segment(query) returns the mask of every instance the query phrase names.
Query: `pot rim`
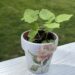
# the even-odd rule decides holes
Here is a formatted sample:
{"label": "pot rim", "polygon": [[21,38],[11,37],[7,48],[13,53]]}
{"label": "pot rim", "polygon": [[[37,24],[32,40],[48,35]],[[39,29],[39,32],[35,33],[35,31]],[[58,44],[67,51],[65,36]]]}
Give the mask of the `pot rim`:
{"label": "pot rim", "polygon": [[[29,29],[28,31],[24,31],[21,35],[21,39],[22,39],[27,42],[31,44],[38,45],[48,45],[53,43],[49,42],[51,43],[37,43],[31,42],[27,40],[23,37],[24,33],[29,32]],[[56,38],[54,41],[58,41],[58,35],[56,33],[52,32],[50,33],[53,33]]]}

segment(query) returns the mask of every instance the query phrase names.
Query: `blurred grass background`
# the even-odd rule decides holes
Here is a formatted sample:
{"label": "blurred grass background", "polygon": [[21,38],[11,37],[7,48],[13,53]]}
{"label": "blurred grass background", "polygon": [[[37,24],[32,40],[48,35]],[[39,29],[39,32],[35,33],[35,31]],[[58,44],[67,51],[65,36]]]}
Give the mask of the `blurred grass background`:
{"label": "blurred grass background", "polygon": [[24,55],[24,53],[22,49],[21,50],[20,39],[21,33],[25,31],[26,30],[28,30],[28,26],[26,26],[26,24],[22,22],[21,22],[20,18],[21,19],[26,8],[30,8],[37,9],[45,8],[49,9],[57,15],[63,13],[72,14],[74,15],[70,21],[68,22],[63,23],[61,24],[61,28],[57,30],[56,28],[54,32],[56,32],[58,35],[60,40],[59,41],[59,45],[65,44],[70,42],[74,42],[75,40],[75,0],[0,0],[0,61],[1,61],[17,57],[23,55]]}

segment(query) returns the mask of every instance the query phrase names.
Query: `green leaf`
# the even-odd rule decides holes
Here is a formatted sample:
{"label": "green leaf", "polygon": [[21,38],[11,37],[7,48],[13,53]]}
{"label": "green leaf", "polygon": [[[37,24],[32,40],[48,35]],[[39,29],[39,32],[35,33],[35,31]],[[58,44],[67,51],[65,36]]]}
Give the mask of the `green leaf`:
{"label": "green leaf", "polygon": [[38,23],[32,23],[32,25],[30,25],[31,29],[35,31],[39,29],[39,27]]}
{"label": "green leaf", "polygon": [[61,27],[60,26],[60,24],[58,23],[49,23],[44,25],[47,26],[45,27],[52,29]]}
{"label": "green leaf", "polygon": [[54,17],[55,19],[55,15],[47,9],[42,9],[39,14],[40,18],[44,20],[49,20],[49,19]]}
{"label": "green leaf", "polygon": [[59,23],[65,21],[69,20],[73,15],[63,14],[59,15],[58,15],[55,20],[55,21]]}
{"label": "green leaf", "polygon": [[24,20],[26,22],[31,23],[35,21],[37,21],[39,12],[39,10],[35,10],[35,11],[31,9],[26,9],[24,15],[25,16],[21,19]]}
{"label": "green leaf", "polygon": [[33,40],[35,36],[38,32],[38,30],[34,31],[35,30],[32,30],[30,31],[28,37],[29,35],[29,41],[33,41]]}

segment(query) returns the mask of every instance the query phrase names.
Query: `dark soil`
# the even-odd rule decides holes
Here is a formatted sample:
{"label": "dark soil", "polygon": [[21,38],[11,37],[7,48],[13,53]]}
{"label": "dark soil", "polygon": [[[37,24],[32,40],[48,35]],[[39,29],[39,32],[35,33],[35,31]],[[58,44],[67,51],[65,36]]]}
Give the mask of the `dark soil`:
{"label": "dark soil", "polygon": [[[38,31],[38,32],[34,38],[34,41],[32,42],[37,43],[42,43],[44,41],[53,40],[57,39],[56,38],[52,32],[48,32],[48,33],[42,30]],[[24,38],[27,40],[29,40],[28,33],[30,32],[28,32],[24,34]]]}

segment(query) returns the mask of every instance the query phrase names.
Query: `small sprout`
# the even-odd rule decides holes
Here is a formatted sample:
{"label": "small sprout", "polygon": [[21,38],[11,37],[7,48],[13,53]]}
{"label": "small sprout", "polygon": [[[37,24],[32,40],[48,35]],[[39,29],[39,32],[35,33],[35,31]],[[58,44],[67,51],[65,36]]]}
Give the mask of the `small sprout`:
{"label": "small sprout", "polygon": [[38,10],[26,9],[24,13],[24,15],[22,19],[20,20],[23,20],[28,23],[30,24],[30,28],[31,32],[30,30],[29,35],[30,41],[34,41],[33,40],[35,36],[41,28],[41,25],[38,23],[40,23],[39,20],[37,19],[42,19],[40,21],[44,21],[44,23],[42,25],[43,30],[47,32],[50,31],[52,31],[56,28],[60,28],[60,23],[66,21],[70,20],[70,18],[74,15],[69,14],[71,15],[67,14],[61,14],[56,17],[55,18],[54,12],[53,14],[50,10],[46,9],[41,9],[40,11]]}

